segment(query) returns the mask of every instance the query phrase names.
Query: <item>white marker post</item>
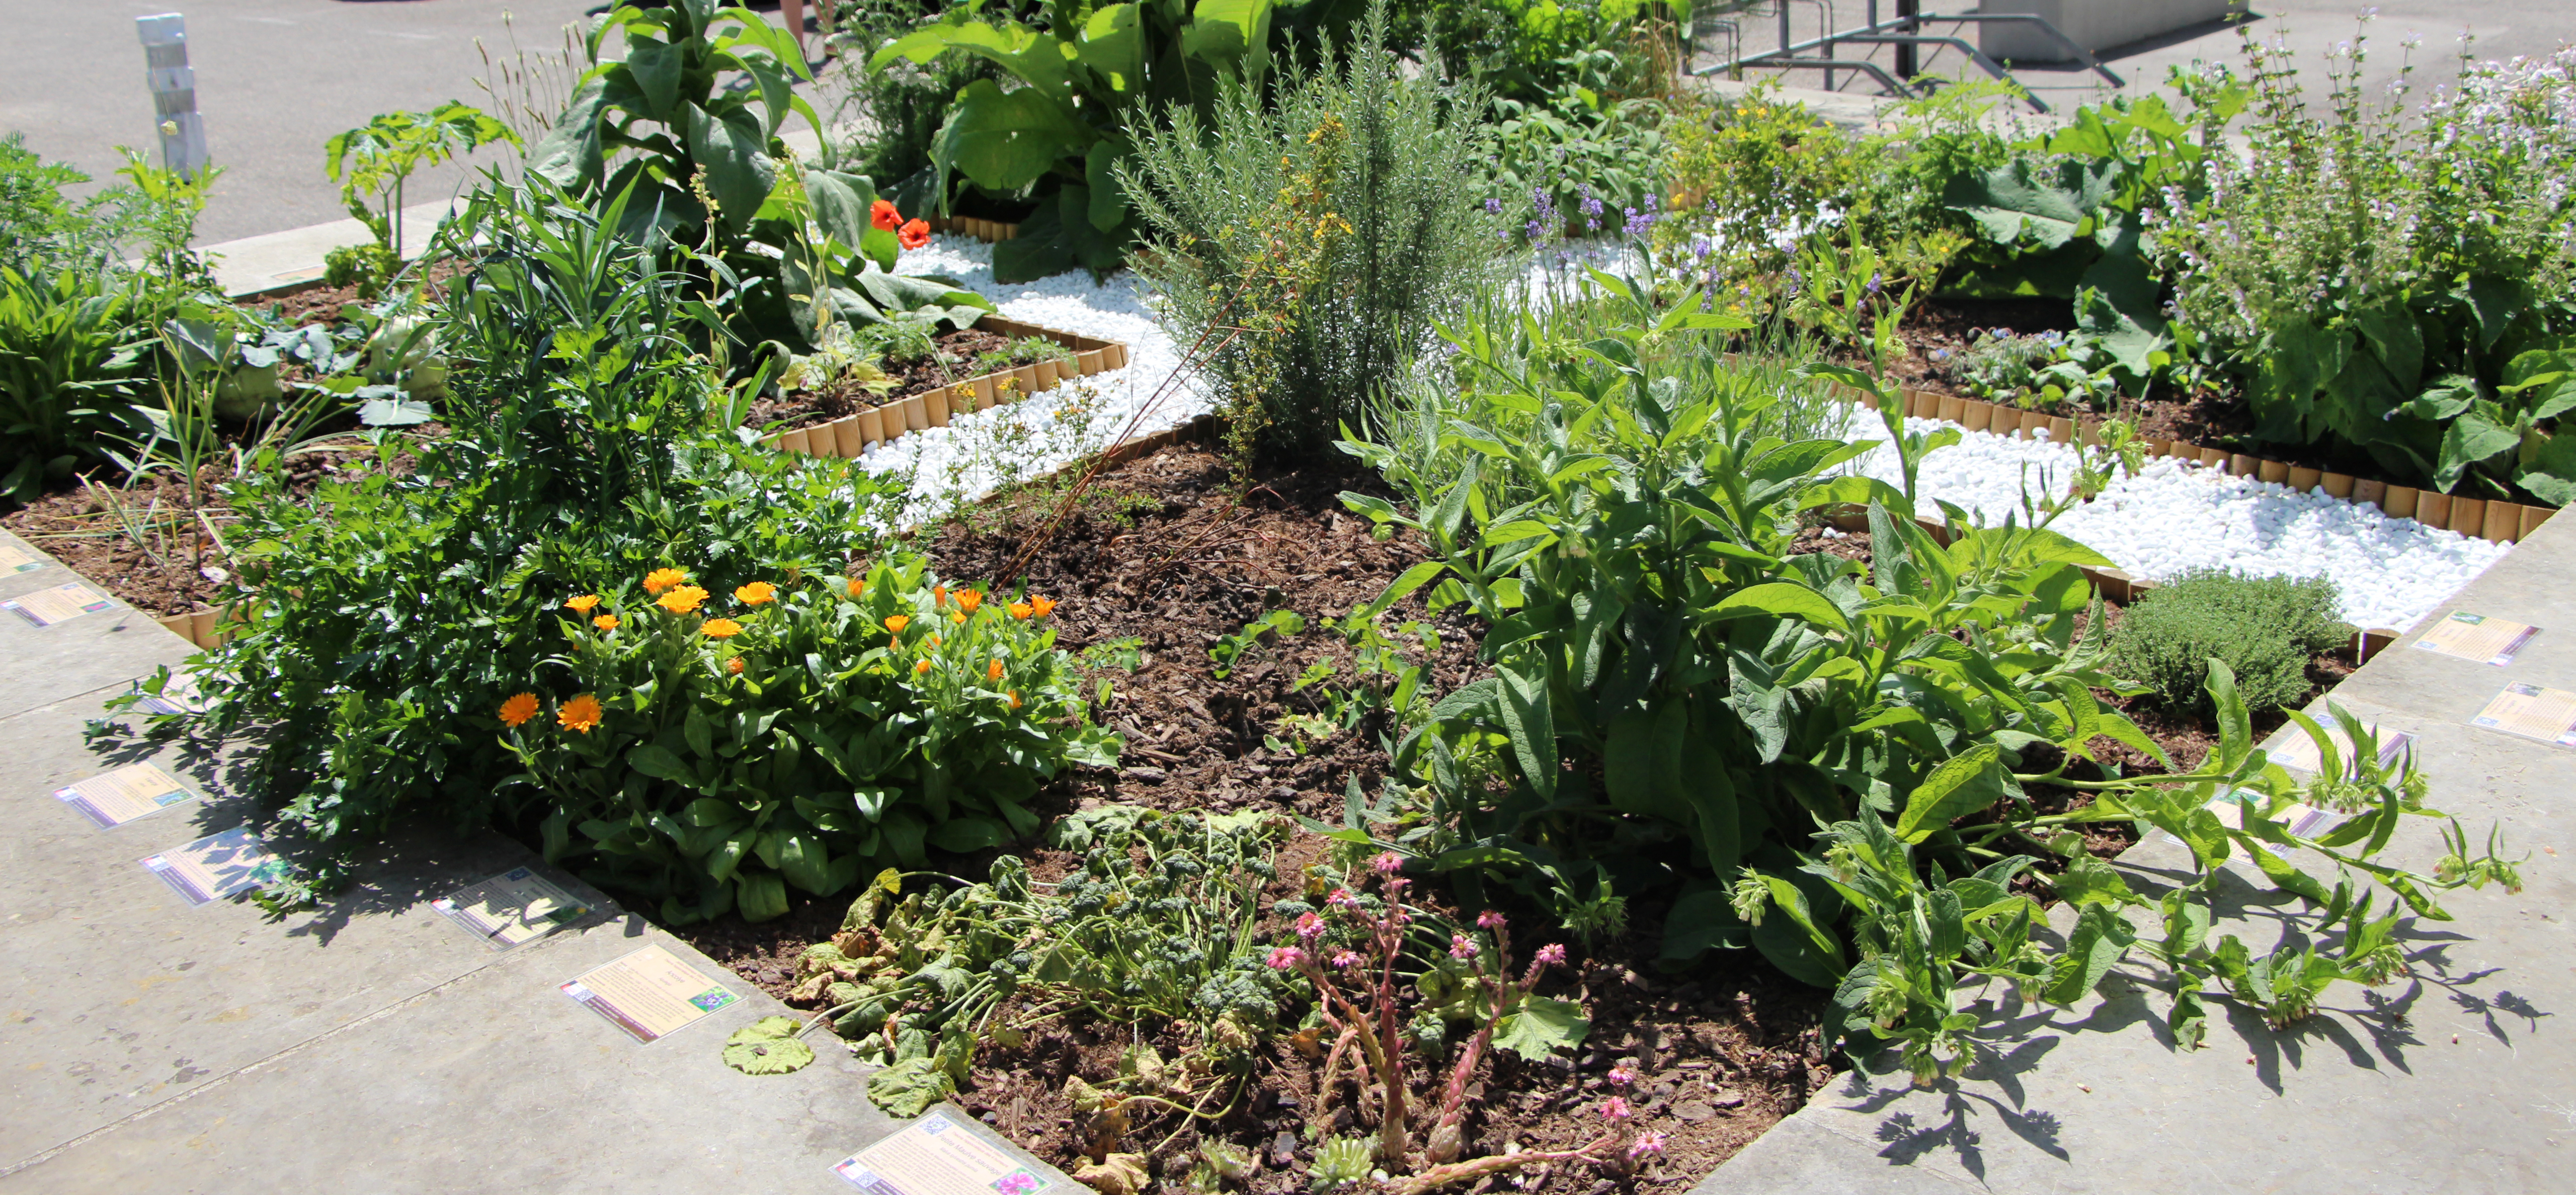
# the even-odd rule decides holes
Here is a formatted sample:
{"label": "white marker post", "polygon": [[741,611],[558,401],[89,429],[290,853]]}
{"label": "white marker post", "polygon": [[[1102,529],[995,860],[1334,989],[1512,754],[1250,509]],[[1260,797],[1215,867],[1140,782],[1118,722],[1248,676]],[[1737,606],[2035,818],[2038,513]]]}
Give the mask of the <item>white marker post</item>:
{"label": "white marker post", "polygon": [[147,81],[153,96],[160,144],[165,167],[194,181],[209,159],[203,124],[196,107],[193,71],[189,65],[183,15],[175,13],[136,18],[138,36],[147,53]]}

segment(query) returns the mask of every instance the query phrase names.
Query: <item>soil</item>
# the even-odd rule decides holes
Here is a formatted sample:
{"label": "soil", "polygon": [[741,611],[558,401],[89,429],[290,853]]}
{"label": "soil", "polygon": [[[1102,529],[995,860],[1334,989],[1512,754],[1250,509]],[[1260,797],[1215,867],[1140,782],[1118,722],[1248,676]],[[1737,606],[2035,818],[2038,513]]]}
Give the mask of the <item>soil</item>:
{"label": "soil", "polygon": [[[1376,477],[1333,465],[1259,474],[1238,488],[1224,459],[1204,446],[1182,443],[1107,472],[1031,558],[1028,589],[1055,597],[1062,646],[1072,650],[1133,639],[1142,656],[1135,673],[1103,668],[1115,691],[1109,719],[1129,737],[1125,768],[1061,783],[1048,797],[1080,806],[1119,801],[1171,809],[1275,809],[1338,822],[1346,783],[1373,790],[1386,765],[1377,715],[1314,740],[1280,725],[1286,715],[1322,713],[1324,688],[1351,683],[1348,647],[1319,624],[1369,600],[1422,555],[1403,539],[1379,540],[1335,499],[1343,489],[1384,495]],[[1827,993],[1787,979],[1748,953],[1672,978],[1654,970],[1662,928],[1651,916],[1632,916],[1628,930],[1543,986],[1542,994],[1587,1002],[1593,1023],[1585,1052],[1558,1068],[1491,1053],[1471,1088],[1470,1151],[1570,1148],[1599,1136],[1605,1073],[1617,1058],[1634,1058],[1643,1077],[1630,1095],[1645,1128],[1670,1134],[1666,1157],[1613,1184],[1623,1190],[1685,1189],[1831,1081],[1816,1030]],[[1088,1018],[1054,1018],[1014,1050],[987,1043],[961,1103],[1046,1160],[1071,1171],[1084,1161],[1082,1122],[1061,1090],[1067,1076],[1113,1074],[1129,1027]],[[1270,1155],[1280,1145],[1311,1159],[1303,1128],[1316,1106],[1316,1061],[1276,1041],[1255,1090],[1206,1131],[1266,1155],[1249,1189],[1283,1194],[1302,1184]],[[673,931],[765,990],[785,996],[801,949],[836,930],[848,901],[804,898],[784,918],[752,926],[735,917]],[[937,571],[947,578],[995,580],[1065,500],[1062,489],[1036,486],[932,531],[926,548]],[[1391,627],[1416,619],[1435,629],[1439,646],[1414,645],[1407,657],[1428,667],[1426,689],[1443,693],[1477,678],[1476,629],[1450,612],[1430,617],[1416,595],[1383,620]],[[1307,632],[1254,646],[1224,678],[1207,649],[1266,611],[1284,607],[1304,615]],[[1119,1150],[1153,1152],[1157,1172],[1194,1150],[1199,1131],[1168,1111],[1139,1115]],[[1521,1191],[1599,1192],[1597,1171],[1588,1165],[1529,1175]],[[1300,832],[1283,848],[1282,877],[1322,851],[1323,839]],[[1057,851],[1023,851],[1038,879],[1065,870]],[[1181,1050],[1178,1025],[1141,1027],[1168,1057]],[[1321,660],[1340,665],[1328,683],[1295,691],[1297,679]],[[979,874],[978,860],[939,860],[962,874]],[[1562,938],[1529,936],[1521,950]]]}
{"label": "soil", "polygon": [[[367,302],[355,286],[333,287],[317,283],[290,291],[237,300],[235,305],[250,308],[274,308],[291,327],[312,323],[337,323],[346,304]],[[441,297],[442,289],[439,284],[463,271],[465,263],[450,260],[437,262],[428,267],[424,276],[430,283],[429,298]]]}
{"label": "soil", "polygon": [[1006,350],[1014,341],[1009,337],[983,330],[969,329],[944,332],[935,337],[936,352],[928,356],[880,363],[894,384],[885,390],[872,390],[853,379],[844,379],[821,391],[799,391],[756,399],[743,423],[744,427],[793,429],[828,423],[872,406],[884,406],[917,394],[927,393],[991,372],[975,364],[980,354]]}

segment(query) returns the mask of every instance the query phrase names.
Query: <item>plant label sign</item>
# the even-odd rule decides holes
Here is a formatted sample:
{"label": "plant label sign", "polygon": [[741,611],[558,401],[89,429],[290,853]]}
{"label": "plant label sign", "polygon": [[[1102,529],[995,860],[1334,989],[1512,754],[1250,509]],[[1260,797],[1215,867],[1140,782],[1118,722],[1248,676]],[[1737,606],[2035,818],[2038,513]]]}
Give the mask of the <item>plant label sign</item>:
{"label": "plant label sign", "polygon": [[2428,631],[2414,644],[2418,649],[2499,666],[2509,665],[2517,653],[2537,632],[2538,627],[2463,611],[2454,611]]}
{"label": "plant label sign", "polygon": [[562,991],[647,1045],[737,1002],[741,996],[707,978],[659,944],[648,946],[586,973],[561,986]]}
{"label": "plant label sign", "polygon": [[34,626],[41,628],[89,613],[101,612],[114,608],[111,601],[79,583],[66,584],[28,594],[16,599],[0,603],[0,608],[8,609]]}
{"label": "plant label sign", "polygon": [[521,867],[486,879],[432,903],[432,908],[499,950],[508,950],[535,940],[588,914],[590,907],[529,868]]}
{"label": "plant label sign", "polygon": [[83,814],[101,829],[110,829],[195,797],[194,793],[153,763],[137,763],[54,790],[53,796]]}
{"label": "plant label sign", "polygon": [[868,1195],[1085,1195],[1091,1190],[1000,1137],[953,1104],[941,1103],[904,1128],[833,1166],[833,1173]]}
{"label": "plant label sign", "polygon": [[2470,720],[2471,725],[2565,746],[2576,747],[2576,692],[2517,682],[2506,686],[2482,711]]}
{"label": "plant label sign", "polygon": [[197,840],[182,847],[145,858],[140,863],[172,887],[192,906],[201,906],[230,895],[283,878],[287,863],[271,853],[247,825]]}
{"label": "plant label sign", "polygon": [[5,539],[0,539],[0,575],[11,575],[41,568],[44,562]]}
{"label": "plant label sign", "polygon": [[[2277,737],[2280,746],[2267,750],[2270,760],[2288,769],[2314,775],[2322,770],[2322,757],[2314,740],[2294,723]],[[2364,724],[2378,742],[2378,763],[2384,768],[2392,766],[2416,737],[2409,732],[2391,731],[2373,724]],[[2326,735],[2335,748],[2347,774],[2352,773],[2354,745],[2338,724],[2328,722],[2323,724]]]}

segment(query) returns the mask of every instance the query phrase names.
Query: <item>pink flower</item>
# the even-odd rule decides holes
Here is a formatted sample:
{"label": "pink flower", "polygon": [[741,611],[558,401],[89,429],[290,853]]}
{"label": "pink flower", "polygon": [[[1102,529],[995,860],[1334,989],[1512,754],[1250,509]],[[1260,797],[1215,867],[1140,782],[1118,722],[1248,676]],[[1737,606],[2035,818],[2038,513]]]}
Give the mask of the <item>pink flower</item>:
{"label": "pink flower", "polygon": [[1651,1158],[1659,1157],[1664,1153],[1669,1136],[1662,1132],[1648,1132],[1642,1134],[1632,1143],[1627,1152],[1627,1157],[1633,1162],[1642,1162]]}
{"label": "pink flower", "polygon": [[1401,869],[1403,860],[1393,852],[1389,851],[1376,856],[1371,863],[1372,869],[1382,874],[1392,875]]}
{"label": "pink flower", "polygon": [[1625,1122],[1634,1116],[1634,1112],[1623,1097],[1613,1096],[1602,1104],[1602,1114],[1613,1123]]}
{"label": "pink flower", "polygon": [[1336,888],[1327,899],[1328,906],[1345,908],[1357,906],[1358,900],[1348,888]]}
{"label": "pink flower", "polygon": [[1505,926],[1505,916],[1496,910],[1487,910],[1477,918],[1477,927],[1491,931],[1499,931]]}
{"label": "pink flower", "polygon": [[1307,955],[1303,950],[1292,946],[1284,946],[1273,949],[1268,958],[1268,965],[1275,970],[1287,970],[1296,968],[1306,961]]}
{"label": "pink flower", "polygon": [[1347,969],[1358,964],[1362,961],[1361,956],[1353,950],[1344,949],[1336,953],[1331,960],[1333,966],[1340,969]]}
{"label": "pink flower", "polygon": [[1623,1088],[1634,1084],[1639,1077],[1636,1071],[1627,1065],[1622,1064],[1613,1068],[1606,1077],[1610,1083]]}
{"label": "pink flower", "polygon": [[1295,922],[1295,931],[1300,938],[1311,943],[1324,932],[1325,924],[1322,918],[1316,913],[1310,911],[1301,915]]}
{"label": "pink flower", "polygon": [[1551,943],[1540,948],[1535,954],[1535,962],[1542,965],[1564,965],[1567,957],[1566,950],[1562,944]]}
{"label": "pink flower", "polygon": [[1466,936],[1453,934],[1450,953],[1453,958],[1463,961],[1473,959],[1478,953],[1478,946]]}

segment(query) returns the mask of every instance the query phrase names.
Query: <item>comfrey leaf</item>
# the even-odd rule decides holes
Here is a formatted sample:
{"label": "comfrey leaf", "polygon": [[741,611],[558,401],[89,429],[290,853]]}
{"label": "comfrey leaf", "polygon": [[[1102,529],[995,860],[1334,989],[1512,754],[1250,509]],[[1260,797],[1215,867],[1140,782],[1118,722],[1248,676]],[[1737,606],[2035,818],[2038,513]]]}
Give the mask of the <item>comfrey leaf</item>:
{"label": "comfrey leaf", "polygon": [[815,1060],[814,1051],[795,1036],[800,1024],[796,1017],[770,1016],[736,1031],[728,1040],[723,1052],[725,1064],[748,1075],[770,1075],[792,1073]]}

